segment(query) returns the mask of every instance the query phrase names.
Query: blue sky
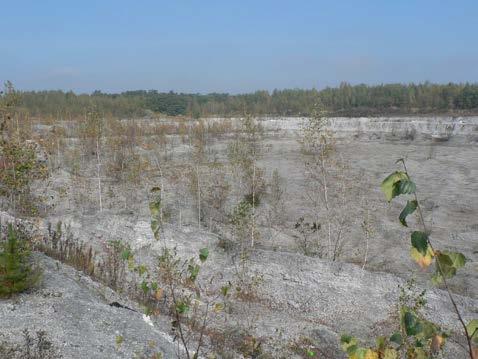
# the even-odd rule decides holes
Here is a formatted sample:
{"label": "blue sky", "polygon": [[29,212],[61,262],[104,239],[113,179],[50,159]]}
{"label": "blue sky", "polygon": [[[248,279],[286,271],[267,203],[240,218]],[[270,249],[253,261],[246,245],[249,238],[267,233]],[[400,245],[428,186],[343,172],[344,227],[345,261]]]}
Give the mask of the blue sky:
{"label": "blue sky", "polygon": [[373,84],[395,82],[478,82],[478,0],[388,0],[322,1],[318,0],[272,1],[267,0],[215,1],[210,0],[130,1],[115,0],[49,1],[0,0],[1,23],[0,38],[0,81],[11,80],[19,89],[58,89],[90,92],[96,89],[111,92],[135,89],[157,89],[161,91],[200,92],[246,92],[260,89],[289,88],[320,88],[337,85],[342,81]]}

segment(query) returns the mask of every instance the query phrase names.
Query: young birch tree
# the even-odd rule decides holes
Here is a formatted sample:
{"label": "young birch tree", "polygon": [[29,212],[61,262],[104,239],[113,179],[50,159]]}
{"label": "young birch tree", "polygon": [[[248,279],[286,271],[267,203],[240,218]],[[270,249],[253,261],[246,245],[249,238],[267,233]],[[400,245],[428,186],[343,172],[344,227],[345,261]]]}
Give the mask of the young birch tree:
{"label": "young birch tree", "polygon": [[86,114],[84,123],[80,127],[80,136],[83,142],[84,152],[94,154],[96,159],[96,176],[98,191],[99,211],[102,212],[103,207],[102,194],[101,171],[101,157],[100,153],[102,136],[103,136],[103,119],[97,111],[93,109]]}
{"label": "young birch tree", "polygon": [[243,201],[250,203],[252,213],[251,217],[250,240],[250,246],[253,248],[256,240],[256,209],[260,201],[260,197],[263,193],[265,189],[264,172],[257,163],[261,156],[263,151],[263,140],[264,132],[262,126],[250,116],[246,116],[242,122],[236,138],[228,147],[228,158],[234,174],[238,181],[236,185],[240,199],[240,203]]}
{"label": "young birch tree", "polygon": [[[334,136],[328,128],[329,122],[321,106],[317,105],[313,115],[308,119],[303,128],[301,142],[305,162],[306,178],[306,189],[305,194],[313,210],[314,222],[322,225],[323,221],[326,233],[326,249],[321,254],[335,261],[340,254],[343,243],[343,238],[349,226],[347,202],[346,196],[350,191],[345,162],[342,157],[337,154]],[[321,231],[316,231],[317,244],[319,248],[324,246],[321,242]]]}

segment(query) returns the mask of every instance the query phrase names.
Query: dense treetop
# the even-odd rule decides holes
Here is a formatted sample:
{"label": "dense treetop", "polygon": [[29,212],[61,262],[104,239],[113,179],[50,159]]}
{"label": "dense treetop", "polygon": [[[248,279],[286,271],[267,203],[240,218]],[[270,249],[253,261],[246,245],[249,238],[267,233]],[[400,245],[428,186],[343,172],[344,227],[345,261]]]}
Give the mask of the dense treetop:
{"label": "dense treetop", "polygon": [[223,93],[191,94],[170,92],[162,93],[155,90],[128,91],[117,94],[108,94],[97,91],[90,94],[76,94],[72,92],[54,91],[30,91],[22,93],[23,102],[22,106],[33,115],[46,116],[72,117],[84,114],[88,108],[95,107],[101,112],[119,116],[143,116],[152,112],[173,116],[183,115],[196,117],[213,115],[224,116],[240,115],[246,113],[260,115],[279,115],[298,116],[310,114],[315,105],[318,101],[332,114],[342,116],[365,116],[365,115],[459,113],[465,114],[478,113],[478,84],[433,84],[429,83],[417,84],[387,84],[372,86],[362,84],[353,86],[343,82],[339,87],[320,90],[289,89],[269,91],[257,91],[253,93],[233,95]]}

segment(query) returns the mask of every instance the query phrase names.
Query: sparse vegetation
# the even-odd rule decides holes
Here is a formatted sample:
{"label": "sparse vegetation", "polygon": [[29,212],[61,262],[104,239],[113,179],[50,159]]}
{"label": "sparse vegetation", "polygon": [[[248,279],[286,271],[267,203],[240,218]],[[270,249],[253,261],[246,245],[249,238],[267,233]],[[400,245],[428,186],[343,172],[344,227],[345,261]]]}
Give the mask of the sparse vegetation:
{"label": "sparse vegetation", "polygon": [[[442,284],[447,292],[452,306],[462,327],[467,344],[469,357],[474,359],[476,350],[473,346],[476,330],[472,321],[467,325],[461,315],[453,295],[446,280],[455,276],[458,270],[466,264],[466,258],[461,252],[441,251],[433,247],[431,240],[431,232],[426,224],[416,190],[416,185],[411,179],[404,159],[400,159],[396,162],[403,164],[403,171],[396,171],[388,176],[382,183],[381,188],[389,202],[401,195],[413,197],[406,204],[399,216],[399,223],[408,228],[407,217],[417,211],[419,224],[423,227],[423,231],[412,231],[411,236],[411,257],[420,267],[427,269],[435,259],[436,271],[432,278],[432,282],[437,285]],[[437,355],[445,344],[445,339],[448,335],[435,324],[423,318],[420,314],[420,310],[426,302],[424,291],[415,297],[411,297],[407,292],[402,289],[400,311],[400,332],[392,334],[390,338],[382,337],[377,338],[377,346],[373,348],[367,348],[359,347],[356,339],[348,335],[341,336],[342,349],[352,358],[411,358],[427,358]]]}
{"label": "sparse vegetation", "polygon": [[[341,254],[345,236],[350,229],[352,215],[347,209],[347,203],[353,189],[351,185],[352,179],[346,175],[346,165],[344,160],[337,151],[334,137],[328,127],[328,119],[320,104],[318,104],[314,113],[307,121],[303,129],[301,140],[306,176],[304,196],[310,207],[312,220],[311,229],[315,234],[316,238],[315,247],[319,256],[331,259],[335,261]],[[302,230],[301,236],[304,240],[305,227],[299,224],[296,228]]]}
{"label": "sparse vegetation", "polygon": [[7,82],[5,86],[5,91],[0,94],[0,196],[8,198],[8,206],[14,214],[27,215],[32,216],[38,213],[37,200],[31,195],[30,186],[33,180],[46,177],[48,171],[45,163],[40,162],[35,151],[38,148],[34,142],[26,138],[27,134],[25,131],[24,123],[20,124],[17,109],[20,99],[19,95],[14,89],[12,84]]}
{"label": "sparse vegetation", "polygon": [[[277,146],[275,136],[281,136],[279,131],[269,131],[269,123],[250,116],[239,119],[203,119],[201,105],[194,105],[196,119],[181,117],[167,118],[150,113],[151,119],[121,120],[90,104],[81,116],[70,114],[62,118],[34,119],[20,113],[17,104],[4,96],[2,106],[6,145],[2,147],[5,169],[0,175],[2,203],[10,212],[25,215],[28,204],[38,204],[40,191],[52,210],[53,223],[47,226],[48,234],[32,243],[33,248],[72,266],[143,306],[148,323],[163,323],[165,316],[171,319],[171,332],[179,357],[194,358],[201,356],[260,358],[297,356],[307,358],[334,356],[340,348],[334,342],[321,342],[310,328],[322,319],[315,316],[314,302],[318,295],[309,274],[328,261],[351,261],[362,266],[361,276],[367,277],[372,269],[383,269],[388,256],[379,263],[376,245],[385,231],[375,208],[378,201],[367,187],[365,169],[356,178],[348,168],[355,165],[344,155],[347,143],[335,138],[327,118],[331,113],[327,104],[310,108],[311,118],[306,119],[299,145],[290,137],[294,153],[287,156]],[[403,297],[392,317],[394,329],[380,337],[375,345],[345,335],[342,339],[343,347],[351,358],[420,358],[442,353],[450,334],[432,322],[423,313],[424,294],[417,299]],[[456,251],[431,249],[429,227],[412,233],[412,256],[424,270],[435,263],[434,283],[446,289],[450,279],[467,261]],[[398,219],[405,227],[412,214],[420,213],[414,186],[406,170],[394,173],[383,183],[387,196],[412,195]],[[128,222],[127,227],[108,233],[116,219],[106,224],[104,232],[92,241],[90,223],[110,219],[111,215]],[[478,345],[477,321],[462,323],[472,353]],[[126,334],[111,335],[111,344],[120,356],[130,344]],[[284,338],[270,332],[284,320],[291,320],[291,329]],[[408,130],[394,136],[408,142],[416,141],[418,134]],[[193,257],[188,246],[199,249],[199,241],[211,249],[211,255],[204,249]],[[285,259],[271,264],[273,271],[269,272],[265,261],[275,255]],[[326,264],[340,278],[343,264]],[[289,311],[303,319],[304,328],[297,328],[297,320],[288,315]],[[70,219],[75,225],[82,224],[77,238],[69,224]],[[142,233],[137,243],[123,233]],[[279,310],[286,314],[279,318],[260,317],[265,312],[271,317]],[[38,160],[38,148],[46,150],[46,160]],[[295,173],[289,172],[291,159],[298,164]],[[153,239],[143,235],[150,225]],[[43,179],[47,171],[52,175],[47,183]],[[299,273],[289,276],[287,266]],[[154,358],[156,347],[146,352]],[[149,224],[146,219],[147,201],[149,205]],[[213,253],[214,244],[223,249]],[[19,96],[9,87],[11,95]],[[318,279],[317,290],[322,288]]]}
{"label": "sparse vegetation", "polygon": [[8,341],[0,337],[0,358],[17,359],[58,359],[62,358],[54,344],[49,340],[46,332],[41,330],[37,331],[33,337],[28,329],[22,330],[22,340],[20,343]]}

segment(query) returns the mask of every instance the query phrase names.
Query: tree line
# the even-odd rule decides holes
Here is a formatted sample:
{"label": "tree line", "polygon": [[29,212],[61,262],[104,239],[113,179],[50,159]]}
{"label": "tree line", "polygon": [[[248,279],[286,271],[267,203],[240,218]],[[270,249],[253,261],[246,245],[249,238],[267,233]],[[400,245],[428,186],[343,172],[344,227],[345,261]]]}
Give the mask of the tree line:
{"label": "tree line", "polygon": [[99,112],[121,117],[142,116],[155,113],[171,116],[189,116],[197,118],[204,116],[230,116],[247,114],[258,115],[307,116],[311,114],[318,102],[328,113],[339,116],[366,116],[396,114],[438,114],[449,113],[472,114],[478,113],[478,84],[465,83],[461,84],[434,84],[430,83],[412,84],[351,85],[345,82],[336,87],[328,87],[322,90],[310,89],[289,89],[269,91],[258,91],[251,93],[233,95],[225,93],[193,94],[147,90],[128,91],[114,94],[95,91],[90,94],[77,94],[71,91],[22,91],[23,108],[31,114],[38,116],[51,116],[66,118],[84,115],[86,109],[94,107]]}

